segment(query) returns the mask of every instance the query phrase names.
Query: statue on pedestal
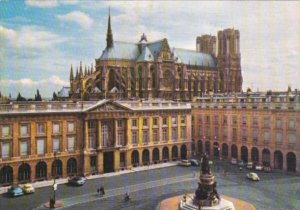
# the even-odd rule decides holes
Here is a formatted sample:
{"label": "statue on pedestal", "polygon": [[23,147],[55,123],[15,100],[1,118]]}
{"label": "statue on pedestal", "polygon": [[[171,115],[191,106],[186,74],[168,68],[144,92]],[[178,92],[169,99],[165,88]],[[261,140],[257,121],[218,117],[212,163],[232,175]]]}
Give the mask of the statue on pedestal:
{"label": "statue on pedestal", "polygon": [[217,191],[216,186],[217,185],[213,175],[212,174],[210,169],[209,162],[207,154],[204,154],[202,158],[201,165],[201,169],[200,182],[198,182],[198,187],[195,193],[194,200],[194,204],[204,206],[214,206],[219,204],[220,202],[220,197]]}

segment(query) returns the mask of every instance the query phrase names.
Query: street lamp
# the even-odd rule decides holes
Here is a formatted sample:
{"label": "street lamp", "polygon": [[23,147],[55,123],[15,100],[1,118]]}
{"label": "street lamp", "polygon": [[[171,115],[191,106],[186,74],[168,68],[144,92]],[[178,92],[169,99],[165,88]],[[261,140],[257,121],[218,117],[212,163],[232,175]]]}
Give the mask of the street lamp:
{"label": "street lamp", "polygon": [[54,171],[53,172],[54,179],[52,180],[54,180],[52,188],[52,195],[54,195],[50,197],[50,208],[55,208],[56,197],[55,196],[55,192],[57,188],[56,179],[56,156],[57,152],[54,152],[54,160],[53,167]]}

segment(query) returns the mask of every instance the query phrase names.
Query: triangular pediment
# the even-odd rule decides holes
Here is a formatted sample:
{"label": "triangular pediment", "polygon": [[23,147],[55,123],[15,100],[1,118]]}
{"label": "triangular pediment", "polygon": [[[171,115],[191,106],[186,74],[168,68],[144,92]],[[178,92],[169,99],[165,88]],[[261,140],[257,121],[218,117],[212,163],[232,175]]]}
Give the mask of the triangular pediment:
{"label": "triangular pediment", "polygon": [[168,43],[167,39],[164,39],[162,45],[160,52],[160,54],[163,60],[170,60],[171,58],[171,50]]}
{"label": "triangular pediment", "polygon": [[85,111],[90,112],[102,112],[123,111],[129,111],[130,109],[116,102],[110,101],[111,100],[107,100],[103,101],[100,101],[96,104],[91,107],[90,107]]}

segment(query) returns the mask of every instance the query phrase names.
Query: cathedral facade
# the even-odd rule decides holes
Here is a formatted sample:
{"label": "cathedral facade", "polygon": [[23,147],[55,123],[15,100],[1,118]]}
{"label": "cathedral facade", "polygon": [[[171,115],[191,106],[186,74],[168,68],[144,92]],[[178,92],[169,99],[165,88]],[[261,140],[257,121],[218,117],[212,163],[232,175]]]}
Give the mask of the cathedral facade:
{"label": "cathedral facade", "polygon": [[72,65],[70,72],[70,89],[69,96],[75,100],[96,100],[106,98],[138,98],[142,99],[155,98],[162,98],[170,100],[177,100],[190,101],[194,97],[198,97],[210,92],[219,93],[238,92],[242,91],[242,83],[243,81],[241,71],[239,43],[239,30],[229,29],[218,32],[218,38],[210,35],[204,35],[196,38],[196,51],[176,48],[171,48],[167,39],[150,42],[149,43],[145,34],[142,35],[140,41],[136,43],[131,43],[118,41],[114,41],[111,25],[111,18],[109,14],[106,43],[106,47],[99,58],[95,58],[95,66],[88,67],[83,68],[82,64],[77,68],[74,74]]}

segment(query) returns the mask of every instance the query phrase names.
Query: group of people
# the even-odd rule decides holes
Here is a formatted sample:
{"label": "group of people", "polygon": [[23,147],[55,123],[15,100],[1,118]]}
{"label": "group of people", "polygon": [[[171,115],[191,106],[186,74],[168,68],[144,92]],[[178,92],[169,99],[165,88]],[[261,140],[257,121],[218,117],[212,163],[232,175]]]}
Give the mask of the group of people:
{"label": "group of people", "polygon": [[[97,188],[97,194],[103,196],[105,195],[105,191],[103,186],[99,187],[101,188]],[[126,192],[125,195],[124,201],[126,202],[130,200],[130,196],[128,192]]]}
{"label": "group of people", "polygon": [[104,196],[105,194],[104,188],[102,185],[101,187],[97,189],[97,194]]}

